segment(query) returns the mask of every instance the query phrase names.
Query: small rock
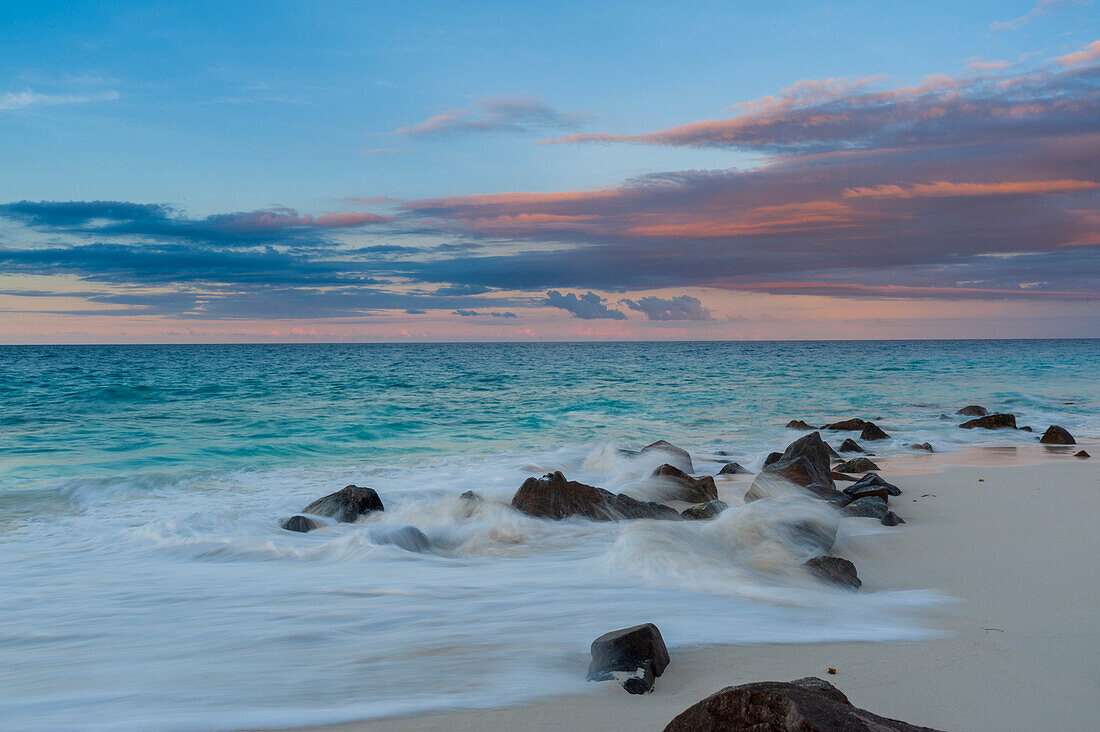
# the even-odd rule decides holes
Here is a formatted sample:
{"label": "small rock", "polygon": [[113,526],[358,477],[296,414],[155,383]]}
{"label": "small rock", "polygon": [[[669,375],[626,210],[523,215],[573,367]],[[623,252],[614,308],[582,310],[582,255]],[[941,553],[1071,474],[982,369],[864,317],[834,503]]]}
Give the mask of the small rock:
{"label": "small rock", "polygon": [[820,556],[809,560],[802,565],[816,576],[827,581],[843,586],[849,587],[854,590],[860,588],[862,583],[857,575],[855,566],[848,560],[832,556]]}
{"label": "small rock", "polygon": [[652,452],[661,452],[665,454],[667,462],[687,473],[695,473],[694,468],[690,454],[685,450],[674,445],[664,440],[659,440],[642,448],[640,454]]}
{"label": "small rock", "polygon": [[850,438],[846,438],[841,444],[840,448],[840,452],[849,452],[864,453],[865,451],[856,441]]}
{"label": "small rock", "polygon": [[869,471],[879,470],[880,468],[871,459],[864,457],[858,457],[836,466],[836,470],[840,472],[865,473]]}
{"label": "small rock", "polygon": [[415,526],[408,525],[397,527],[382,526],[372,529],[369,533],[370,540],[377,545],[394,545],[409,552],[421,552],[431,547],[430,541],[424,533]]}
{"label": "small rock", "polygon": [[867,422],[862,431],[860,437],[866,441],[887,439],[891,436],[886,433],[880,428],[872,422]]}
{"label": "small rock", "polygon": [[905,523],[905,521],[892,511],[887,511],[881,520],[881,524],[888,526],[894,526]]}
{"label": "small rock", "polygon": [[591,660],[586,677],[587,681],[618,680],[630,694],[640,694],[652,691],[655,678],[661,676],[670,662],[670,656],[658,628],[651,623],[609,632],[596,639],[591,646]]}
{"label": "small rock", "polygon": [[716,518],[720,513],[728,508],[728,504],[719,500],[713,500],[686,509],[680,514],[683,518],[693,520],[710,520]]}
{"label": "small rock", "polygon": [[1070,445],[1076,444],[1074,437],[1068,431],[1061,427],[1056,425],[1050,425],[1040,439],[1040,443],[1047,444]]}
{"label": "small rock", "polygon": [[994,414],[967,421],[959,425],[962,428],[967,429],[980,428],[992,430],[1006,428],[1016,429],[1016,423],[1014,414]]}
{"label": "small rock", "polygon": [[934,452],[933,448],[931,444],[927,442],[921,443],[915,443],[910,445],[910,448],[914,450],[923,451],[930,453]]}
{"label": "small rock", "polygon": [[732,462],[724,465],[719,471],[718,475],[726,475],[747,474],[750,472],[738,463]]}
{"label": "small rock", "polygon": [[704,502],[717,499],[717,489],[712,475],[696,479],[672,465],[666,464],[661,466],[653,473],[654,477],[660,478],[674,486],[675,490],[674,500],[680,500],[691,503]]}
{"label": "small rock", "polygon": [[871,496],[869,497],[859,498],[848,505],[844,510],[851,516],[872,518],[880,520],[884,517],[888,510],[886,499],[878,496]]}
{"label": "small rock", "polygon": [[837,431],[862,431],[868,422],[859,418],[853,418],[838,422],[824,425],[821,429],[825,429]]}
{"label": "small rock", "polygon": [[355,522],[360,515],[368,514],[374,511],[384,511],[384,507],[377,493],[372,488],[349,485],[341,490],[312,502],[303,509],[302,513],[334,517],[340,522]]}
{"label": "small rock", "polygon": [[989,414],[988,410],[984,407],[979,405],[969,405],[962,408],[956,412],[957,415],[977,417],[982,417]]}
{"label": "small rock", "polygon": [[1076,453],[1075,453],[1074,457],[1085,459],[1083,458],[1091,458],[1090,454],[1086,450],[1082,450]]}
{"label": "small rock", "polygon": [[305,516],[299,515],[295,515],[281,524],[281,528],[286,530],[295,532],[306,533],[314,529],[319,528],[322,524]]}
{"label": "small rock", "polygon": [[792,429],[809,431],[813,431],[815,428],[812,426],[801,420],[792,420],[786,424],[786,428]]}

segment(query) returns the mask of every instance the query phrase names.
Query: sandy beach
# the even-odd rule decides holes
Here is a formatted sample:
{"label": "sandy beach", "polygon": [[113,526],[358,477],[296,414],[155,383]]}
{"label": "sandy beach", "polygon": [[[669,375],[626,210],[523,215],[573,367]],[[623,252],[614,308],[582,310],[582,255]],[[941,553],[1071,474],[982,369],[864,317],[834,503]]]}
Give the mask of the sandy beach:
{"label": "sandy beach", "polygon": [[[952,453],[880,460],[883,474],[905,492],[891,503],[908,523],[898,528],[839,541],[833,553],[854,560],[867,591],[936,589],[954,599],[929,622],[944,633],[939,639],[916,643],[856,643],[738,646],[684,649],[667,637],[673,660],[651,695],[631,696],[614,683],[592,684],[590,693],[546,699],[533,704],[502,709],[463,711],[311,728],[318,730],[624,729],[660,730],[679,712],[724,686],[764,680],[787,681],[806,676],[827,677],[857,705],[881,715],[946,730],[1100,729],[1100,615],[1095,604],[1100,581],[1100,536],[1095,527],[1100,508],[1100,458],[1074,459],[1073,453],[1083,448],[1100,457],[1100,446],[1036,447],[978,448]],[[538,668],[532,668],[531,683],[538,684]]]}

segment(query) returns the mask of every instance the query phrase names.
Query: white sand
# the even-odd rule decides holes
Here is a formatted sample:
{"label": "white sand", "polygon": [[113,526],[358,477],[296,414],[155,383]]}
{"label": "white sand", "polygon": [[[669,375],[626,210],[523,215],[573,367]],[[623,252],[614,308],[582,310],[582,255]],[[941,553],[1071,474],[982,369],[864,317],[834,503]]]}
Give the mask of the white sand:
{"label": "white sand", "polygon": [[[463,730],[508,729],[571,730],[660,730],[680,711],[724,686],[763,680],[789,680],[812,675],[830,679],[857,705],[881,715],[947,730],[1100,730],[1100,446],[1086,445],[1064,450],[1003,448],[881,461],[884,475],[906,492],[891,504],[909,523],[834,552],[855,561],[866,591],[937,588],[962,601],[938,622],[948,637],[915,644],[842,643],[809,645],[727,646],[687,651],[672,649],[672,662],[650,696],[631,696],[613,683],[593,684],[589,694],[553,698],[516,708],[454,712],[318,728],[330,730]],[[1071,457],[1082,446],[1096,457],[1086,460]],[[538,669],[531,669],[532,684],[538,684]]]}

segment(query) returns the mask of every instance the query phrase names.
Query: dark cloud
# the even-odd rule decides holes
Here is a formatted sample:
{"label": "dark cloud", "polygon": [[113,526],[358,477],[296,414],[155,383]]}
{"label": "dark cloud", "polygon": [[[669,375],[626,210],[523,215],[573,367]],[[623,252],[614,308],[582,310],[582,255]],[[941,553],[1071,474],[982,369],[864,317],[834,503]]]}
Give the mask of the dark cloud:
{"label": "dark cloud", "polygon": [[612,319],[621,320],[626,319],[626,315],[621,311],[609,308],[603,303],[607,301],[591,291],[579,296],[573,293],[563,294],[558,291],[548,291],[547,296],[543,303],[548,306],[563,309],[571,313],[573,317],[584,319]]}
{"label": "dark cloud", "polygon": [[494,311],[489,313],[493,317],[498,318],[509,319],[513,319],[519,317],[514,313],[509,311],[501,312]]}
{"label": "dark cloud", "polygon": [[622,301],[629,308],[643,313],[648,320],[655,321],[700,321],[712,319],[711,311],[704,307],[699,299],[686,295],[682,295],[666,299],[653,296],[644,297],[637,301],[626,299]]}
{"label": "dark cloud", "polygon": [[452,312],[452,314],[457,315],[463,317],[469,317],[481,315],[478,311],[471,310],[459,309]]}

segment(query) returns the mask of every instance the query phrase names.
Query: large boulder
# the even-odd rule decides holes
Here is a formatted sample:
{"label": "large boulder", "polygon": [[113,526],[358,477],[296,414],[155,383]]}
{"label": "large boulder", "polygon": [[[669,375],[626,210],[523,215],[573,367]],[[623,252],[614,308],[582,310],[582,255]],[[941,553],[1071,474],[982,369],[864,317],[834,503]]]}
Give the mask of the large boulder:
{"label": "large boulder", "polygon": [[959,425],[962,428],[967,429],[980,428],[992,430],[1007,428],[1016,429],[1016,422],[1014,414],[993,414],[970,420]]}
{"label": "large boulder", "polygon": [[845,462],[835,467],[835,470],[840,472],[863,473],[870,471],[879,470],[879,466],[867,457],[859,457]]}
{"label": "large boulder", "polygon": [[854,564],[848,560],[833,556],[819,556],[811,559],[804,563],[804,567],[817,577],[826,581],[855,590],[859,589],[863,583],[858,577]]}
{"label": "large boulder", "polygon": [[[818,432],[814,432],[791,443],[778,460],[766,465],[756,477],[749,492],[758,498],[770,493],[770,486],[778,482],[787,482],[798,486],[807,487],[814,485],[826,490],[835,491],[835,484],[831,475],[829,451]],[[751,500],[746,493],[746,501]]]}
{"label": "large boulder", "polygon": [[824,425],[821,429],[825,429],[837,431],[862,431],[868,422],[859,418],[853,418],[841,421]]}
{"label": "large boulder", "polygon": [[846,438],[841,444],[840,449],[839,447],[840,452],[849,452],[864,453],[865,451],[856,441],[850,438]]}
{"label": "large boulder", "polygon": [[284,521],[281,525],[282,529],[295,532],[306,533],[321,526],[321,523],[302,515],[296,515]]}
{"label": "large boulder", "polygon": [[664,440],[659,440],[642,448],[639,454],[644,454],[656,452],[663,454],[666,462],[673,465],[687,473],[694,473],[694,468],[690,454],[686,451]]}
{"label": "large boulder", "polygon": [[864,426],[860,436],[862,440],[869,441],[887,439],[891,436],[872,422],[867,422]]}
{"label": "large boulder", "polygon": [[384,507],[377,493],[372,488],[349,485],[341,490],[323,497],[309,504],[303,509],[301,513],[333,517],[340,522],[355,522],[360,515],[368,514],[374,511],[384,511]]}
{"label": "large boulder", "polygon": [[750,472],[738,463],[736,462],[731,462],[723,465],[723,467],[719,470],[718,475],[729,475],[746,474]]}
{"label": "large boulder", "polygon": [[394,545],[409,552],[421,552],[431,548],[431,542],[421,530],[414,526],[408,525],[399,527],[389,526],[383,526],[372,529],[369,533],[370,540],[377,545]]}
{"label": "large boulder", "polygon": [[591,660],[586,677],[588,681],[617,680],[630,694],[640,694],[652,691],[655,678],[661,676],[670,661],[669,653],[658,628],[651,623],[609,632],[596,639],[591,646]]}
{"label": "large boulder", "polygon": [[692,520],[708,520],[716,518],[720,513],[728,508],[728,504],[719,500],[712,500],[686,509],[680,513],[682,518]]}
{"label": "large boulder", "polygon": [[608,501],[609,492],[602,489],[575,481],[569,481],[559,470],[539,478],[529,477],[521,486],[512,498],[511,505],[518,510],[531,516],[560,520],[570,516],[578,515],[599,521],[611,521],[613,517]]}
{"label": "large boulder", "polygon": [[854,706],[843,693],[822,679],[811,677],[789,682],[760,682],[728,687],[702,700],[675,717],[665,728],[665,732],[731,732],[735,730],[750,732],[937,732],[929,728],[916,726],[900,721],[882,717]]}
{"label": "large boulder", "polygon": [[1071,434],[1062,427],[1055,425],[1050,425],[1040,439],[1040,443],[1047,444],[1070,445],[1076,444],[1075,440]]}
{"label": "large boulder", "polygon": [[988,415],[989,411],[985,407],[978,405],[968,405],[958,410],[955,414],[963,416],[982,417]]}
{"label": "large boulder", "polygon": [[701,478],[694,478],[671,464],[664,464],[655,471],[653,476],[660,479],[667,485],[672,486],[673,492],[669,499],[695,503],[704,502],[717,499],[717,489],[713,476],[705,476]]}
{"label": "large boulder", "polygon": [[792,420],[786,424],[786,428],[807,431],[812,431],[816,428],[801,420]]}

